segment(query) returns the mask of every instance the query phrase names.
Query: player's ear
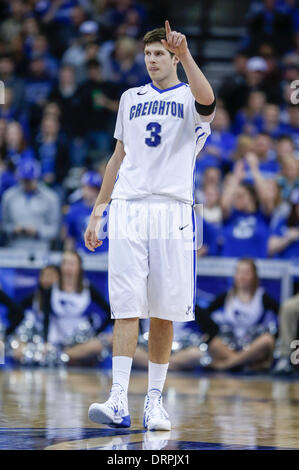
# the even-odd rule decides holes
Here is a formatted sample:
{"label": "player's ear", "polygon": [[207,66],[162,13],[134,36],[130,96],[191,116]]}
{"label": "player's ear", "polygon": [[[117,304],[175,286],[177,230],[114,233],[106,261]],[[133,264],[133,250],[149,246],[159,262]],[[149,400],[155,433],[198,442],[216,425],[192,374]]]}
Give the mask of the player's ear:
{"label": "player's ear", "polygon": [[179,58],[175,55],[173,57],[173,61],[174,65],[176,65],[180,62]]}

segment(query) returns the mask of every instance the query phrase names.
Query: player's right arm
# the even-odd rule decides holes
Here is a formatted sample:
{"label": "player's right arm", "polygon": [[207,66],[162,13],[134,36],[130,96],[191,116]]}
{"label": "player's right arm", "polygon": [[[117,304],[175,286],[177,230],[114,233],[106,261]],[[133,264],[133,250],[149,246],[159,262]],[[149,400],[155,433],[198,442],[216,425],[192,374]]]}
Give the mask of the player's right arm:
{"label": "player's right arm", "polygon": [[85,245],[89,250],[94,252],[95,248],[101,246],[102,241],[98,239],[98,234],[103,213],[110,201],[118,171],[125,156],[124,146],[122,141],[118,140],[113,154],[107,164],[101,188],[96,201],[92,212],[89,221],[84,237]]}

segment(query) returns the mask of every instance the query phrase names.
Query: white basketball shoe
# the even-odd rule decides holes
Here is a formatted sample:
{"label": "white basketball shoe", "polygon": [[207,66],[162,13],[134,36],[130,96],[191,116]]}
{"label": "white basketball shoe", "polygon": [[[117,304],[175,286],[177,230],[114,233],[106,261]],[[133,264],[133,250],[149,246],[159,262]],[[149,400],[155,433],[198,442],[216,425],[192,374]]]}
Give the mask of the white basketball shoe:
{"label": "white basketball shoe", "polygon": [[88,416],[90,420],[99,424],[105,424],[111,427],[121,428],[125,428],[130,427],[131,421],[128,409],[128,405],[127,396],[123,388],[120,384],[115,383],[112,386],[109,399],[103,404],[97,403],[93,403],[89,408],[88,412]]}
{"label": "white basketball shoe", "polygon": [[168,414],[164,408],[162,402],[162,394],[160,390],[156,389],[151,389],[147,394],[145,398],[144,409],[144,413],[143,424],[145,428],[149,431],[171,431],[171,425]]}

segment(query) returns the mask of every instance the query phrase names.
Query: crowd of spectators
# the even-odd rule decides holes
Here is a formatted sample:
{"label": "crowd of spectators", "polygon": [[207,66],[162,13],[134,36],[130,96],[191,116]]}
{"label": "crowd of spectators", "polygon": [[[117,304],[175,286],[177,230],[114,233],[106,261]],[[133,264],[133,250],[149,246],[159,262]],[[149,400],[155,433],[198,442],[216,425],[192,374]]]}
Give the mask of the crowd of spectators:
{"label": "crowd of spectators", "polygon": [[[110,0],[102,1],[78,0],[28,1],[13,0],[1,2],[0,43],[0,78],[5,86],[5,101],[0,106],[0,191],[1,226],[0,246],[21,246],[48,249],[62,249],[72,242],[78,247],[82,247],[82,240],[89,209],[94,201],[88,192],[94,193],[105,167],[105,163],[114,145],[113,133],[120,95],[129,87],[145,83],[147,79],[142,50],[142,38],[149,25],[149,13],[147,8],[134,0]],[[80,222],[74,221],[77,214]],[[108,247],[105,243],[102,252]],[[85,182],[81,184],[81,176]]]}
{"label": "crowd of spectators", "polygon": [[238,51],[233,61],[234,73],[223,78],[217,93],[217,109],[215,118],[211,125],[212,131],[203,150],[197,157],[195,178],[197,202],[204,204],[204,216],[206,224],[204,228],[205,248],[202,255],[216,255],[233,257],[248,256],[255,258],[280,258],[298,261],[299,257],[299,112],[298,100],[299,58],[297,47],[299,35],[299,10],[297,1],[264,0],[251,2],[247,17],[247,33],[240,42]]}

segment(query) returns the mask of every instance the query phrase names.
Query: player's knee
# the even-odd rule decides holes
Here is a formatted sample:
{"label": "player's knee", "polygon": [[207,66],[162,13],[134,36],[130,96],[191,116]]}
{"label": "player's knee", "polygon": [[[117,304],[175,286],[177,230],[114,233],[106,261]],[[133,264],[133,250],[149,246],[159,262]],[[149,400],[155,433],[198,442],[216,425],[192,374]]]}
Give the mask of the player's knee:
{"label": "player's knee", "polygon": [[131,318],[117,319],[115,321],[115,326],[120,327],[124,327],[128,325],[132,325],[133,324],[138,323],[139,319],[138,317],[133,317],[135,318]]}
{"label": "player's knee", "polygon": [[172,327],[172,321],[161,319],[155,318],[151,318],[151,327],[159,328],[159,329],[163,330],[167,330]]}

